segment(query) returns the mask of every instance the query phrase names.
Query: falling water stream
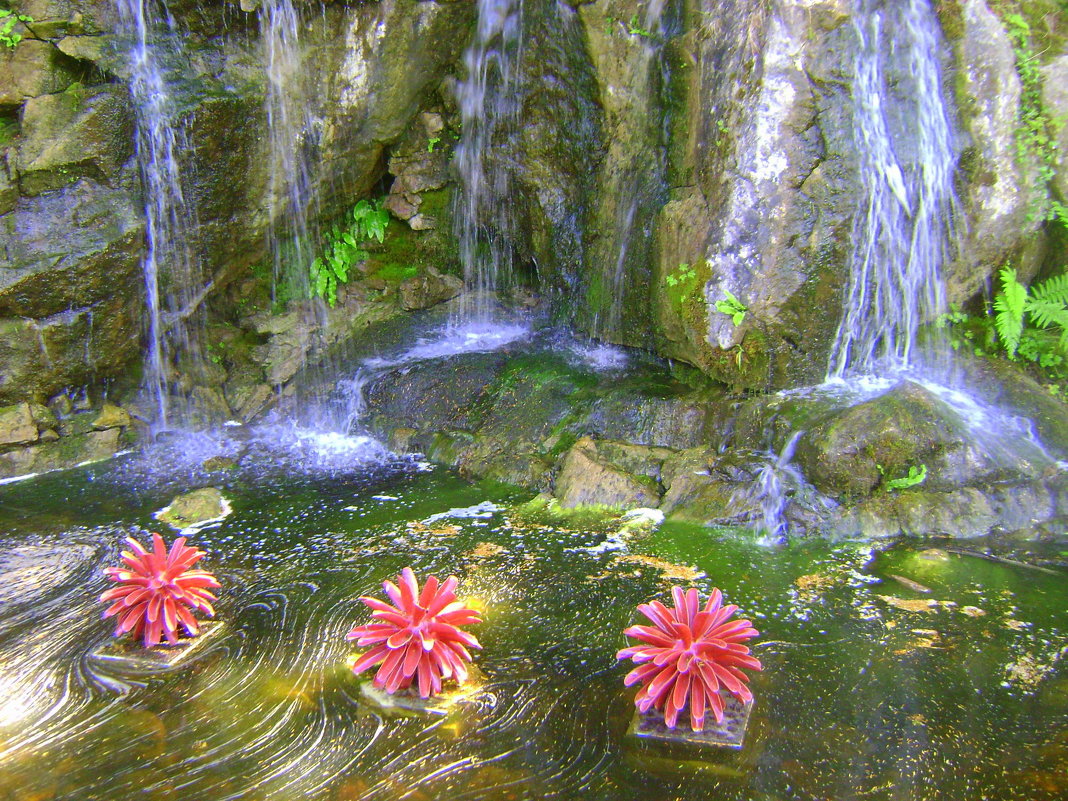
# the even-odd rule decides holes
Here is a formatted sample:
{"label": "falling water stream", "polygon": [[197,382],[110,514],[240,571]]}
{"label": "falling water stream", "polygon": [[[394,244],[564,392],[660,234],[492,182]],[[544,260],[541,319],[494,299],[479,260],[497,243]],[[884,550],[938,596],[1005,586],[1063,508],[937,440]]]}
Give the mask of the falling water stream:
{"label": "falling water stream", "polygon": [[269,136],[270,167],[268,248],[271,255],[275,294],[284,283],[295,287],[300,294],[306,294],[309,266],[314,256],[315,230],[311,223],[315,215],[313,185],[318,139],[316,121],[312,112],[311,87],[304,61],[305,54],[300,42],[301,19],[291,0],[266,0],[260,10],[262,37],[264,45],[267,82],[265,105]]}
{"label": "falling water stream", "polygon": [[117,0],[122,34],[129,42],[128,63],[136,120],[136,155],[141,174],[146,224],[146,249],[142,262],[146,296],[147,336],[145,385],[154,406],[155,427],[165,429],[179,421],[185,410],[173,408],[179,397],[172,391],[170,373],[177,361],[183,361],[186,369],[194,367],[201,355],[202,316],[198,307],[211,284],[203,282],[191,243],[195,215],[185,196],[178,156],[185,143],[163,63],[180,60],[179,37],[170,30],[170,20],[161,15],[152,0]]}
{"label": "falling water stream", "polygon": [[464,309],[464,316],[485,320],[490,316],[490,294],[511,278],[515,220],[512,206],[513,178],[509,157],[519,127],[523,0],[479,0],[476,38],[464,57],[467,74],[457,91],[462,120],[462,137],[457,149],[456,160],[460,186],[454,217],[465,281],[470,301]]}
{"label": "falling water stream", "polygon": [[921,365],[917,342],[920,327],[945,310],[943,266],[952,253],[956,200],[953,188],[958,146],[943,94],[940,61],[942,37],[936,15],[928,0],[910,0],[889,4],[876,0],[865,0],[863,12],[856,14],[855,27],[860,46],[853,86],[856,153],[860,161],[860,185],[866,194],[854,227],[854,249],[846,307],[831,354],[828,377],[841,378],[849,374],[894,374]]}

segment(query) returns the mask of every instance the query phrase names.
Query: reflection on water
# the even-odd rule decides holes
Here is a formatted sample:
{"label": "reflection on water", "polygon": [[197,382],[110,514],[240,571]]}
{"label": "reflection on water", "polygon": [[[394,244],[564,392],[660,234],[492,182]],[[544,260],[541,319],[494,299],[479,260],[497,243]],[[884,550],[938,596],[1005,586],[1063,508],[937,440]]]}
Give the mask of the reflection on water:
{"label": "reflection on water", "polygon": [[[803,542],[772,550],[737,535],[664,525],[652,534],[631,533],[610,550],[595,547],[619,526],[553,524],[516,509],[526,496],[496,485],[467,483],[445,471],[422,472],[401,461],[368,473],[298,473],[237,468],[213,479],[233,501],[234,514],[195,538],[224,587],[218,609],[228,628],[191,663],[172,673],[120,675],[87,659],[112,631],[95,599],[107,584],[100,569],[115,562],[121,538],[132,529],[153,526],[152,512],[169,502],[177,482],[151,480],[131,460],[0,486],[0,799],[516,799],[881,799],[1062,798],[1068,795],[1068,675],[1064,669],[1066,586],[1064,576],[906,544],[878,553],[868,545]],[[668,575],[688,577],[704,594],[717,585],[763,633],[756,650],[766,669],[752,678],[757,701],[744,749],[734,754],[640,744],[625,733],[634,707],[615,656],[637,604],[669,587]],[[345,661],[354,652],[344,635],[365,614],[358,600],[410,562],[419,574],[459,575],[461,592],[485,609],[476,661],[486,679],[480,691],[445,718],[386,717],[364,703]],[[478,507],[487,514],[439,514]]]}

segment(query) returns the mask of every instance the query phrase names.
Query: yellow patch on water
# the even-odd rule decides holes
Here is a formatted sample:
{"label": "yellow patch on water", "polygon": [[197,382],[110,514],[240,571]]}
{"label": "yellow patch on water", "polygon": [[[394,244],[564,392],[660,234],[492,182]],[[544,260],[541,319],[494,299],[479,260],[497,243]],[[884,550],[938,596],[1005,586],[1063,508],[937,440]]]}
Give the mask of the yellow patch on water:
{"label": "yellow patch on water", "polygon": [[508,553],[507,549],[497,544],[488,542],[480,542],[466,555],[470,558],[477,559],[484,559],[503,554]]}
{"label": "yellow patch on water", "polygon": [[660,571],[662,580],[677,581],[693,582],[706,575],[694,566],[680,565],[655,557],[638,554],[627,554],[615,557],[612,561],[612,565],[634,564],[654,568]]}

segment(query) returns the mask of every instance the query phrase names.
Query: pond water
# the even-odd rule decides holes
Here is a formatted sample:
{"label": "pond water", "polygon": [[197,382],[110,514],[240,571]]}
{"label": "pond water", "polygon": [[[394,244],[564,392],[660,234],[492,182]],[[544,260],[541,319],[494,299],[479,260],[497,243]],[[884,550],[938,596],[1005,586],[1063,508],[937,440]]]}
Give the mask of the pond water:
{"label": "pond water", "polygon": [[[506,486],[466,481],[452,472],[409,461],[376,460],[357,469],[297,470],[285,463],[204,475],[159,451],[0,487],[0,799],[449,799],[921,799],[1051,799],[1068,797],[1068,631],[1065,575],[932,548],[932,543],[861,544],[802,541],[771,550],[745,534],[666,524],[653,533],[618,537],[619,520],[559,516],[526,503],[532,494]],[[754,649],[766,668],[751,682],[757,699],[743,750],[731,751],[647,743],[628,735],[634,691],[621,683],[628,668],[614,659],[637,604],[691,582],[705,594],[718,585],[762,633]],[[208,484],[221,487],[234,506],[228,519],[190,536],[223,584],[217,615],[227,628],[190,662],[171,672],[133,674],[103,669],[89,655],[109,641],[112,627],[96,600],[125,535],[161,528],[151,515],[180,491]],[[484,609],[485,623],[473,628],[485,648],[475,656],[484,683],[446,717],[391,717],[366,702],[345,662],[356,652],[344,634],[368,613],[359,600],[410,563],[419,575],[459,576],[461,594]],[[466,516],[441,514],[488,503]]]}

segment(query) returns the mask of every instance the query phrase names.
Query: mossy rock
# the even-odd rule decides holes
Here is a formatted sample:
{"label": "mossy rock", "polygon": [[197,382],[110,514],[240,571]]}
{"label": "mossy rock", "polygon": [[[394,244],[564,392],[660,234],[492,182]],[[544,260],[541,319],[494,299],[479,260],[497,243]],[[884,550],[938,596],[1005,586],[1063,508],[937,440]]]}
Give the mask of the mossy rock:
{"label": "mossy rock", "polygon": [[183,530],[226,517],[231,511],[230,504],[217,488],[210,487],[196,490],[175,497],[170,505],[156,513],[156,518],[176,529]]}

